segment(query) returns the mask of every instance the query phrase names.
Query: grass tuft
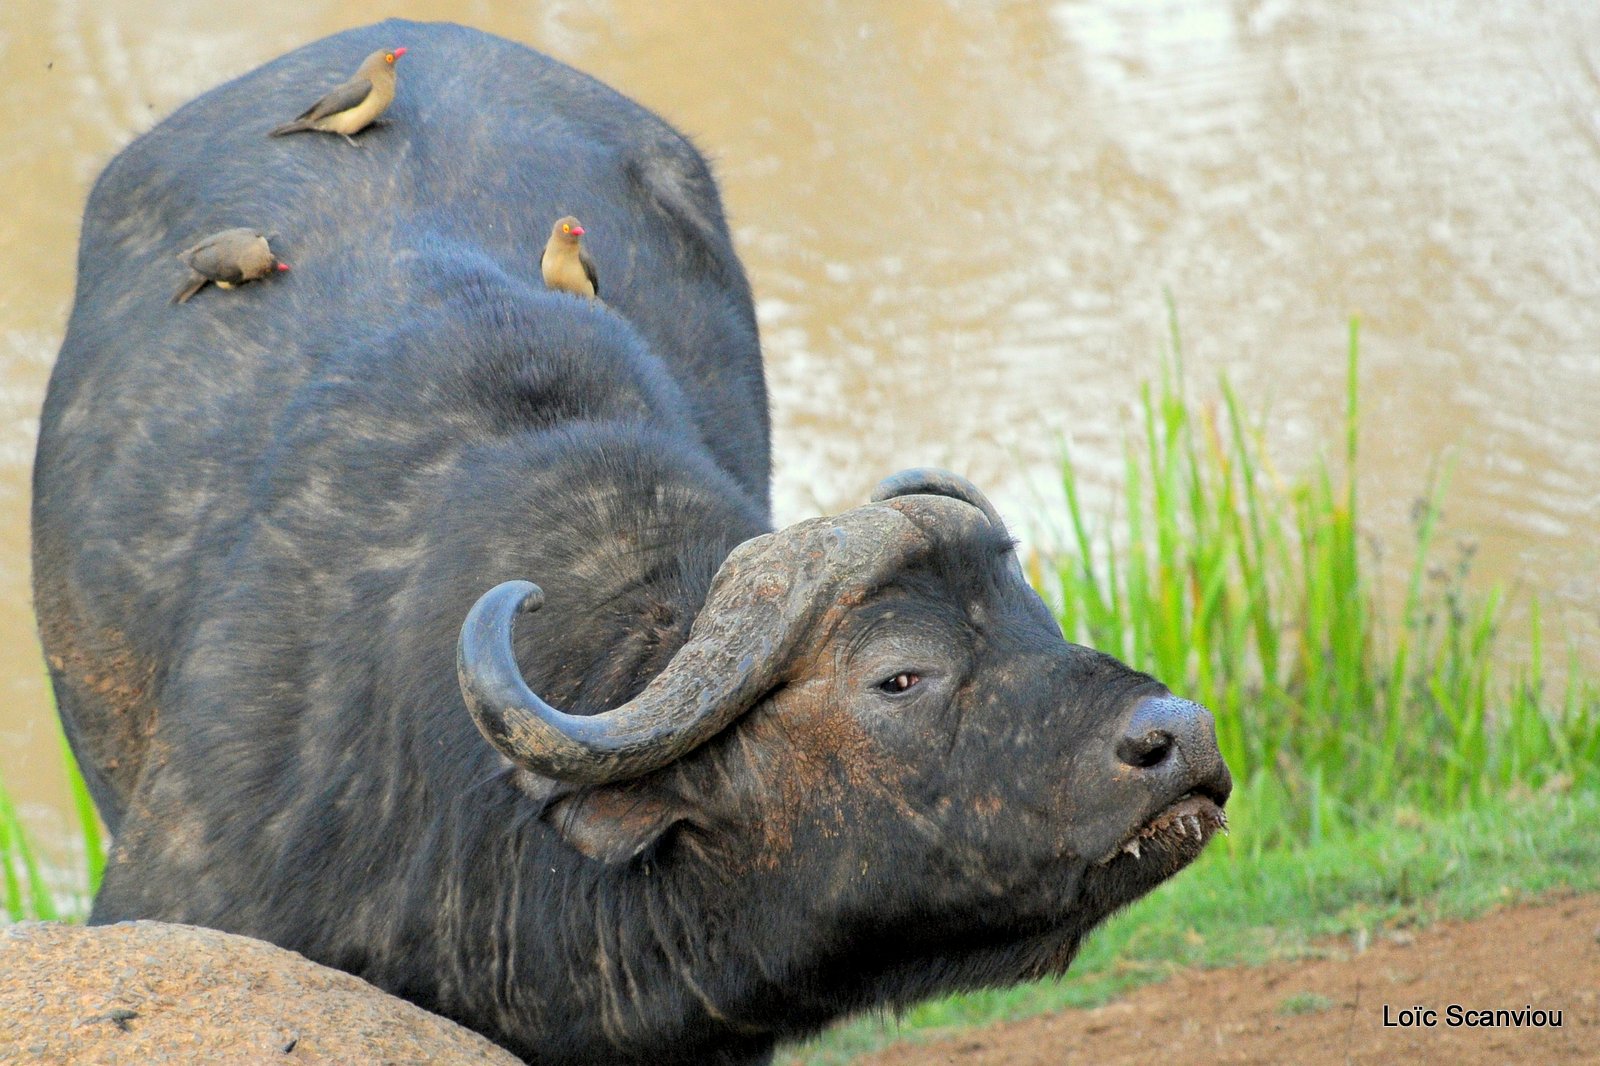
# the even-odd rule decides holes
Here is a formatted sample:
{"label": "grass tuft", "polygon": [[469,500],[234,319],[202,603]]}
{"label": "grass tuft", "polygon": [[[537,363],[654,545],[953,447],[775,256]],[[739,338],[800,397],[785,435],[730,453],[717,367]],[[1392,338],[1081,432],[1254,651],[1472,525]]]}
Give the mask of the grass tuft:
{"label": "grass tuft", "polygon": [[[72,827],[73,843],[83,847],[82,867],[75,870],[46,869],[39,849],[24,826],[1,778],[0,781],[0,924],[28,920],[56,920],[81,921],[87,917],[87,902],[99,887],[105,864],[105,843],[99,817],[63,734],[59,742],[77,823]],[[58,882],[53,892],[51,882]]]}
{"label": "grass tuft", "polygon": [[52,897],[45,884],[36,852],[9,796],[0,783],[0,907],[4,917],[14,921],[26,918],[55,920],[58,916]]}
{"label": "grass tuft", "polygon": [[1293,1016],[1323,1012],[1334,1006],[1334,1001],[1328,997],[1315,992],[1299,992],[1286,997],[1277,1005],[1276,1012],[1284,1016]]}
{"label": "grass tuft", "polygon": [[1450,569],[1435,565],[1435,539],[1449,468],[1437,473],[1416,510],[1412,562],[1398,624],[1387,627],[1385,606],[1364,566],[1355,472],[1359,455],[1358,328],[1351,322],[1347,347],[1342,479],[1320,461],[1306,479],[1285,484],[1268,460],[1260,428],[1245,417],[1228,381],[1220,380],[1221,409],[1194,408],[1185,394],[1178,332],[1156,388],[1141,393],[1140,424],[1125,450],[1123,486],[1112,516],[1097,529],[1084,520],[1078,472],[1068,454],[1061,467],[1070,524],[1066,551],[1037,570],[1069,638],[1110,652],[1213,709],[1221,745],[1238,785],[1229,815],[1236,831],[1226,844],[1234,853],[1315,841],[1335,827],[1355,829],[1397,805],[1435,816],[1469,808],[1514,789],[1600,786],[1600,688],[1582,676],[1574,659],[1554,676],[1546,669],[1537,602],[1533,606],[1532,649],[1527,661],[1508,665],[1500,640],[1503,597],[1498,588],[1476,597],[1466,591],[1470,554]]}

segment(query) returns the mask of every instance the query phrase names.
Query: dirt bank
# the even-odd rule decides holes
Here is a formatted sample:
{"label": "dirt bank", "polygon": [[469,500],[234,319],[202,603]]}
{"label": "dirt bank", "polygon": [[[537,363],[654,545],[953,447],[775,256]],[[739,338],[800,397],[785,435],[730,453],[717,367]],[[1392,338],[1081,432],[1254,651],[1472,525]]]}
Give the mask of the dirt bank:
{"label": "dirt bank", "polygon": [[[1380,938],[1359,951],[1348,941],[1329,946],[1329,958],[1251,968],[1188,972],[1097,1009],[1066,1012],[972,1031],[946,1041],[920,1046],[898,1045],[866,1060],[874,1066],[945,1063],[973,1066],[1055,1066],[1065,1063],[1129,1064],[1430,1063],[1470,1066],[1515,1062],[1571,1064],[1600,1062],[1600,896],[1581,896],[1504,909],[1474,921],[1445,923],[1414,933]],[[1451,1025],[1450,1005],[1464,1009],[1561,1012],[1561,1027]],[[1437,1012],[1434,1026],[1384,1025],[1402,1020],[1401,1012],[1418,1007]]]}

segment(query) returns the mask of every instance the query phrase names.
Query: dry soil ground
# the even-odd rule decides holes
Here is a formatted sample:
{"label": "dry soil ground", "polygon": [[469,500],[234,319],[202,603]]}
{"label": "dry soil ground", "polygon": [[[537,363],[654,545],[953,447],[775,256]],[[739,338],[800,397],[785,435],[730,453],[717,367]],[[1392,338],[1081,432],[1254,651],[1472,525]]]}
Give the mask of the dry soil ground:
{"label": "dry soil ground", "polygon": [[[1188,972],[1097,1009],[1072,1011],[976,1030],[943,1042],[920,1046],[898,1045],[866,1061],[878,1066],[953,1064],[960,1066],[1038,1066],[1066,1063],[1127,1064],[1332,1064],[1445,1063],[1456,1066],[1518,1062],[1549,1064],[1600,1064],[1600,896],[1575,896],[1501,910],[1474,921],[1439,924],[1411,935],[1380,939],[1358,952],[1351,943],[1330,946],[1329,958],[1251,968]],[[1450,1026],[1447,1012],[1452,1003],[1466,1010],[1496,1009],[1561,1011],[1560,1028]],[[1408,1027],[1383,1024],[1418,1006],[1438,1012],[1435,1026]]]}

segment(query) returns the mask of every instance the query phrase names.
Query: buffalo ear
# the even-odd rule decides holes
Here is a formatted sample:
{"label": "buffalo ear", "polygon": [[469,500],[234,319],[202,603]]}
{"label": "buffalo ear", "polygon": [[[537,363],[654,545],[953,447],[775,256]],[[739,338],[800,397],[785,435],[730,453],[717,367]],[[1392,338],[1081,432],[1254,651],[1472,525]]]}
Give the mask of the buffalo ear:
{"label": "buffalo ear", "polygon": [[690,811],[681,801],[657,789],[642,786],[622,787],[611,786],[587,789],[562,796],[549,804],[541,817],[564,841],[589,858],[608,864],[624,863],[647,851],[675,824],[689,819]]}

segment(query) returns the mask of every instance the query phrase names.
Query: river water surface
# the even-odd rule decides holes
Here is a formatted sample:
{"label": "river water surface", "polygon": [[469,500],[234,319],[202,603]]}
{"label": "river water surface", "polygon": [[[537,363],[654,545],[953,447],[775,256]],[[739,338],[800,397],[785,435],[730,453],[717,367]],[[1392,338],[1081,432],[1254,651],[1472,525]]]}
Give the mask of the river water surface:
{"label": "river water surface", "polygon": [[28,590],[28,496],[38,409],[71,302],[79,218],[91,181],[116,150],[194,95],[316,37],[388,15],[463,21],[548,51],[639,100],[692,136],[715,160],[738,244],[758,296],[774,415],[778,521],[860,503],[880,475],[931,462],[971,475],[1033,540],[1062,518],[1051,470],[1061,440],[1070,440],[1103,510],[1139,386],[1157,373],[1167,330],[1164,291],[1176,306],[1195,395],[1214,398],[1217,373],[1229,374],[1249,411],[1266,411],[1273,452],[1289,474],[1336,445],[1347,319],[1362,320],[1364,524],[1390,560],[1404,556],[1410,512],[1436,456],[1455,455],[1446,530],[1477,545],[1475,579],[1541,597],[1548,623],[1571,631],[1589,662],[1600,663],[1600,64],[1600,5],[1584,0],[1507,4],[1486,0],[1109,0],[724,4],[653,0],[557,2],[205,4],[176,0],[6,0],[0,17],[0,455],[0,774],[39,835],[59,841],[69,813]]}

